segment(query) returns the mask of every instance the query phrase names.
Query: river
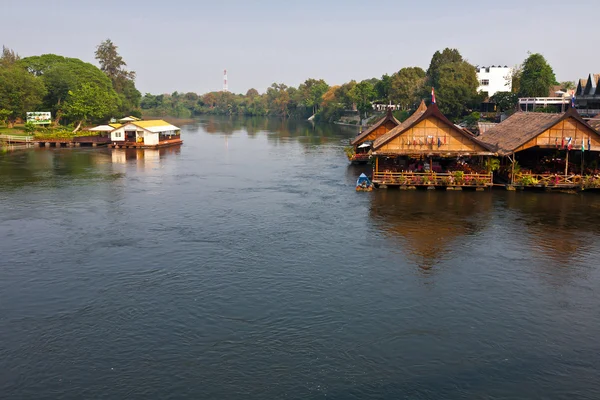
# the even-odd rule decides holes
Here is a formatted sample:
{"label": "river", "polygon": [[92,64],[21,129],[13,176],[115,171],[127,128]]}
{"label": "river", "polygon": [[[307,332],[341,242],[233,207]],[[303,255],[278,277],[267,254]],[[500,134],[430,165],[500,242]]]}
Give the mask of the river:
{"label": "river", "polygon": [[41,149],[0,153],[0,397],[4,399],[326,399],[401,399],[600,399],[600,194],[578,195],[518,192],[377,191],[357,194],[353,187],[360,168],[348,166],[342,147],[356,132],[353,128],[261,119],[204,118],[182,128],[183,146],[161,150]]}

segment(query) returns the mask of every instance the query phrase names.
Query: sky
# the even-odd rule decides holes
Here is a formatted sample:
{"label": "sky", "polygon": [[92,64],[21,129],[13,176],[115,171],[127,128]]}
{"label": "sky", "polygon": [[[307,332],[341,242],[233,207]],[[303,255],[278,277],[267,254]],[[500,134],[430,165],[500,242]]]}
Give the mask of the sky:
{"label": "sky", "polygon": [[13,49],[23,57],[49,53],[78,58],[96,64],[94,53],[96,46],[108,37],[116,44],[129,69],[137,73],[136,85],[142,93],[205,92],[222,90],[224,68],[228,71],[229,91],[242,94],[252,87],[262,92],[274,82],[295,86],[310,78],[321,78],[331,85],[394,73],[404,67],[419,66],[426,70],[433,53],[446,47],[457,48],[470,63],[481,66],[521,64],[530,52],[543,54],[553,68],[559,81],[576,80],[600,71],[600,54],[596,45],[600,0],[503,0],[499,1],[445,0],[360,0],[278,0],[249,1],[237,0],[172,0],[168,1],[112,0],[95,1],[83,0],[1,0],[0,44]]}

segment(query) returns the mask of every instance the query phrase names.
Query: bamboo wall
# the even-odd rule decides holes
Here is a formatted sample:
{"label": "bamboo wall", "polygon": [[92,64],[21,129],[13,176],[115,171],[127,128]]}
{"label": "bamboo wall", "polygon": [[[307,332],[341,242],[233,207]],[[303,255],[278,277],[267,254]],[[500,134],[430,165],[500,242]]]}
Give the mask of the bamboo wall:
{"label": "bamboo wall", "polygon": [[489,152],[488,150],[466,136],[456,131],[455,127],[450,127],[446,123],[435,117],[429,117],[408,130],[397,136],[376,150],[377,153],[384,154],[418,154],[422,153],[426,154],[431,153],[466,153]]}
{"label": "bamboo wall", "polygon": [[[553,126],[536,137],[515,150],[517,152],[536,146],[545,147],[554,147],[558,146],[562,148],[562,142],[564,138],[564,144],[566,147],[569,137],[572,138],[572,150],[581,150],[582,140],[585,142],[585,150],[600,151],[600,135],[599,135],[572,117],[569,117]],[[588,138],[590,139],[591,149],[588,149]]]}

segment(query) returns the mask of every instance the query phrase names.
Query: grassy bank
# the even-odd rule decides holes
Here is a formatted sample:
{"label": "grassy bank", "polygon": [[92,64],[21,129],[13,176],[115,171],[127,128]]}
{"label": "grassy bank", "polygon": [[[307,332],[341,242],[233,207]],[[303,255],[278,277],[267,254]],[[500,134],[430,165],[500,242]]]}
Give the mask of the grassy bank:
{"label": "grassy bank", "polygon": [[15,127],[11,128],[9,128],[5,125],[0,125],[0,135],[15,135],[24,136],[28,134],[23,130],[23,125],[15,125]]}

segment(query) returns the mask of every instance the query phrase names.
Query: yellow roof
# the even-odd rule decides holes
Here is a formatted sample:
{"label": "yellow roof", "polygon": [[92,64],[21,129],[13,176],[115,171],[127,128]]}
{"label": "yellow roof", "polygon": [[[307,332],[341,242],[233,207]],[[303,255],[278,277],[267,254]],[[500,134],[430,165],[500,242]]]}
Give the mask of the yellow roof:
{"label": "yellow roof", "polygon": [[171,126],[171,124],[163,120],[146,120],[142,121],[134,121],[130,123],[141,128],[159,127],[164,126]]}
{"label": "yellow roof", "polygon": [[123,124],[115,123],[110,123],[112,124],[107,124],[110,126],[116,129],[120,128],[122,125]]}

